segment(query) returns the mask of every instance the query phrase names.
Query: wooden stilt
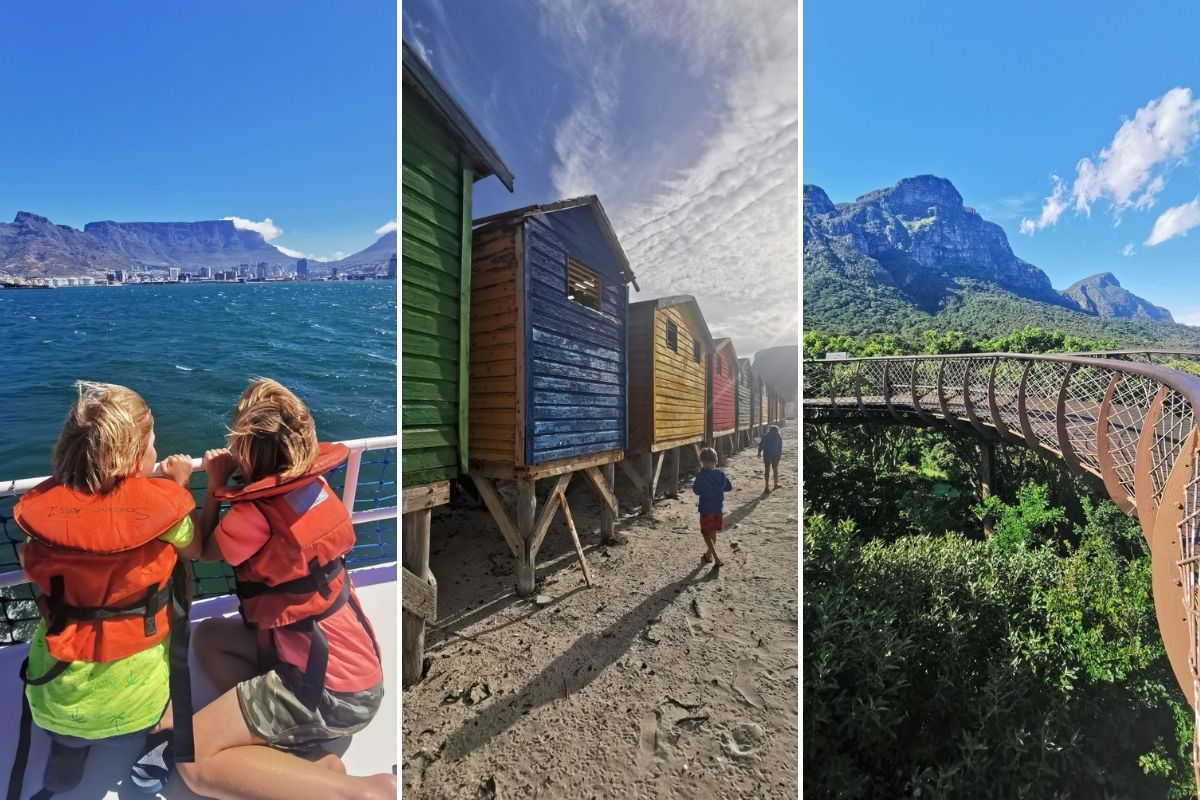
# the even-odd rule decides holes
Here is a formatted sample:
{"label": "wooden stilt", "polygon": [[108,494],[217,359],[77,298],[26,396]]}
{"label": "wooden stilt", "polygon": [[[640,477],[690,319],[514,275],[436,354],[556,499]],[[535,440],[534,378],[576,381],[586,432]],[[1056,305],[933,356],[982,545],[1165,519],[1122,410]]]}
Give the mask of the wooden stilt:
{"label": "wooden stilt", "polygon": [[670,470],[668,474],[669,488],[669,493],[672,498],[678,498],[678,494],[680,481],[680,465],[681,457],[680,448],[675,448],[670,451]]}
{"label": "wooden stilt", "polygon": [[607,544],[615,540],[615,523],[618,512],[615,489],[615,464],[609,462],[601,468],[602,476],[613,502],[611,507],[606,503],[602,505],[600,527],[600,540],[602,544]]}
{"label": "wooden stilt", "polygon": [[535,489],[536,480],[521,477],[517,482],[518,495],[517,506],[517,530],[522,539],[521,552],[516,554],[517,593],[522,596],[528,596],[534,592],[535,584],[534,552],[530,548],[530,539],[535,527],[537,504]]}
{"label": "wooden stilt", "polygon": [[653,466],[650,490],[651,499],[653,499],[656,493],[661,474],[663,463],[667,454],[664,452],[654,453],[653,462]]}
{"label": "wooden stilt", "polygon": [[648,452],[639,455],[639,470],[644,481],[642,488],[642,505],[644,514],[650,514],[652,510],[654,495],[654,489],[652,482],[654,479],[654,458],[652,453]]}
{"label": "wooden stilt", "polygon": [[423,655],[426,621],[436,620],[436,580],[429,568],[431,507],[402,515],[402,687],[408,687],[419,681],[423,670]]}
{"label": "wooden stilt", "polygon": [[590,588],[593,584],[586,558],[581,545],[565,495],[565,491],[559,490],[557,497],[557,501],[564,515],[573,544],[583,572],[586,586]]}

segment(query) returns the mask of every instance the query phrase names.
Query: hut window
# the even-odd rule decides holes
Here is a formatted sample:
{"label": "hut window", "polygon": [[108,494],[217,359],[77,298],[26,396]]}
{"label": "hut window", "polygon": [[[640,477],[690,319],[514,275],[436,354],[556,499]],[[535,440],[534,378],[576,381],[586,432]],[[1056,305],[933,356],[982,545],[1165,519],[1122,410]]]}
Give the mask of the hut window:
{"label": "hut window", "polygon": [[601,296],[601,279],[599,274],[594,270],[572,259],[568,259],[567,288],[567,298],[596,311],[602,311]]}
{"label": "hut window", "polygon": [[700,346],[698,340],[694,339],[692,348],[693,352],[693,358],[694,362],[698,364],[701,363],[701,351]]}
{"label": "hut window", "polygon": [[666,323],[666,342],[668,347],[673,351],[678,352],[678,329],[677,324],[669,319]]}

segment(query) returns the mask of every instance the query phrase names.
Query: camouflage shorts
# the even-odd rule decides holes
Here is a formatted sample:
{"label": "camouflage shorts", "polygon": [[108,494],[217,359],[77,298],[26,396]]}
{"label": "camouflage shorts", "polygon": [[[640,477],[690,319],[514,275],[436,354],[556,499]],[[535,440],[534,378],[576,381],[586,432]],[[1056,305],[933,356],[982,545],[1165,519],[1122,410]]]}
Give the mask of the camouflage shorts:
{"label": "camouflage shorts", "polygon": [[367,690],[356,692],[336,692],[325,689],[316,709],[310,710],[298,699],[296,689],[302,684],[302,676],[299,670],[289,664],[281,664],[269,672],[239,683],[236,688],[242,714],[250,730],[274,748],[299,753],[314,749],[325,743],[356,733],[366,727],[378,711],[384,694],[382,682]]}

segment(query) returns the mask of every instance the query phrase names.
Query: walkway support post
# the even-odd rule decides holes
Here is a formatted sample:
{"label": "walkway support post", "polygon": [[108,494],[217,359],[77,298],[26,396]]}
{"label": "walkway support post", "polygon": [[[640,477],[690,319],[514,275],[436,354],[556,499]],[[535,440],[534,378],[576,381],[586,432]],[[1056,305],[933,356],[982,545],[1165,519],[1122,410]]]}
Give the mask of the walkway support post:
{"label": "walkway support post", "polygon": [[[981,503],[985,503],[992,494],[992,484],[993,446],[991,442],[984,440],[980,440],[980,497]],[[993,522],[990,513],[983,517],[983,530],[985,539],[991,539],[993,532]]]}

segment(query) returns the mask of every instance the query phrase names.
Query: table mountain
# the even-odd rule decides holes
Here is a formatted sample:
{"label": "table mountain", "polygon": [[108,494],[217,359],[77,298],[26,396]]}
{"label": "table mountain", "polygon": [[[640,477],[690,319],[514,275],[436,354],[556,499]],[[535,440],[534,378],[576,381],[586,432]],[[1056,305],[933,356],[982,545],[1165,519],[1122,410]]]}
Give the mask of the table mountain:
{"label": "table mountain", "polygon": [[1110,271],[1081,279],[1060,293],[1077,305],[1083,311],[1105,317],[1117,317],[1169,322],[1174,321],[1170,312],[1165,308],[1154,305],[1123,288],[1116,277]]}
{"label": "table mountain", "polygon": [[1044,271],[1014,255],[1004,230],[968,206],[950,181],[929,174],[902,180],[892,187],[867,193],[852,202],[834,203],[819,186],[804,185],[804,324],[806,329],[863,336],[878,333],[919,333],[924,330],[955,330],[987,339],[1031,324],[1091,338],[1117,338],[1131,343],[1173,341],[1200,342],[1200,331],[1171,324],[1169,313],[1121,289],[1115,280],[1086,279],[1078,293],[1056,291]]}

